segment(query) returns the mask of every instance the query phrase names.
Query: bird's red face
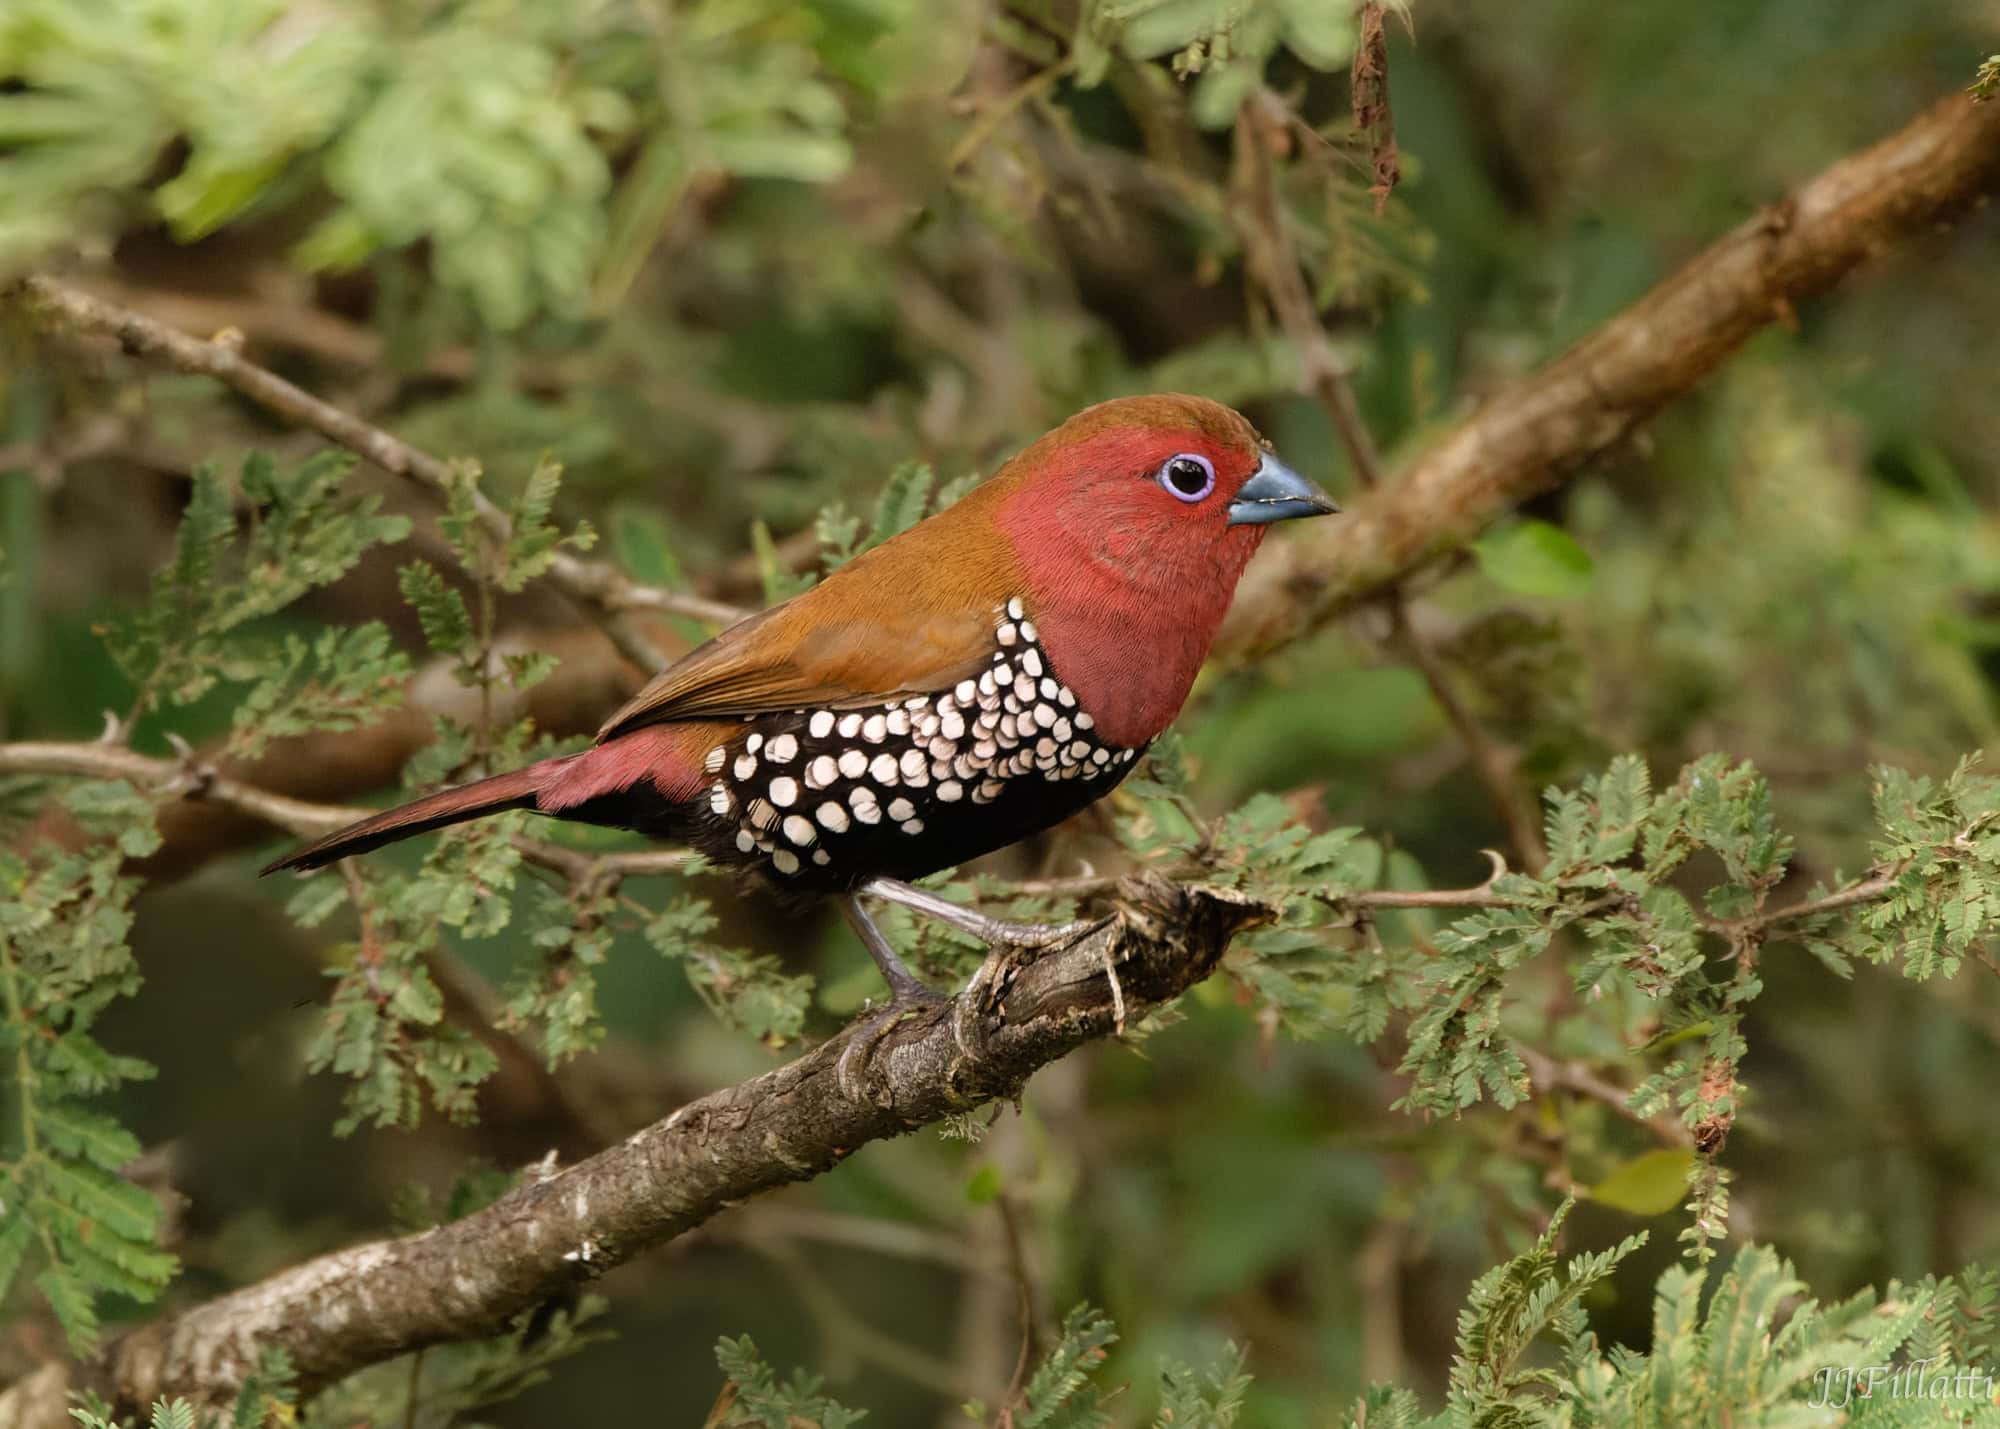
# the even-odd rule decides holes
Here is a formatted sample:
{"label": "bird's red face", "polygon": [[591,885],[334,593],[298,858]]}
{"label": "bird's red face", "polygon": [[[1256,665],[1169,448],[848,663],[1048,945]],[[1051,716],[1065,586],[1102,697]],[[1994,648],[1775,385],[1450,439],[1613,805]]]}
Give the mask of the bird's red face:
{"label": "bird's red face", "polygon": [[1198,397],[1162,396],[1119,400],[1088,409],[1023,452],[995,484],[1007,491],[999,522],[1022,557],[1038,567],[1055,561],[1095,569],[1119,587],[1170,587],[1186,594],[1189,585],[1219,591],[1224,603],[1268,523],[1335,510],[1321,491],[1276,460],[1246,420],[1227,407]]}
{"label": "bird's red face", "polygon": [[1193,397],[1165,396],[1118,400],[1088,409],[1023,452],[998,480],[996,521],[1026,570],[1053,658],[1061,666],[1066,642],[1078,648],[1071,662],[1108,670],[1104,697],[1129,713],[1125,733],[1146,740],[1172,720],[1224,616],[1239,578],[1271,522],[1335,511],[1325,494],[1274,458],[1245,419],[1222,405]]}

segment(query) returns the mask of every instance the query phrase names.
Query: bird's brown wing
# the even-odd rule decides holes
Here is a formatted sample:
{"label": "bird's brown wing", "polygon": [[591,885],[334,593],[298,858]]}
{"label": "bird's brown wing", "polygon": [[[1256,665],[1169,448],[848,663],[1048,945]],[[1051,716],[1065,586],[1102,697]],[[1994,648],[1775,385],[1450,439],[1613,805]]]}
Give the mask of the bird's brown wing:
{"label": "bird's brown wing", "polygon": [[867,589],[849,581],[830,580],[814,590],[726,630],[661,672],[599,730],[599,742],[644,726],[671,721],[732,718],[793,709],[858,707],[943,689],[980,672],[994,649],[995,616],[990,601],[965,599],[943,603],[865,598]]}

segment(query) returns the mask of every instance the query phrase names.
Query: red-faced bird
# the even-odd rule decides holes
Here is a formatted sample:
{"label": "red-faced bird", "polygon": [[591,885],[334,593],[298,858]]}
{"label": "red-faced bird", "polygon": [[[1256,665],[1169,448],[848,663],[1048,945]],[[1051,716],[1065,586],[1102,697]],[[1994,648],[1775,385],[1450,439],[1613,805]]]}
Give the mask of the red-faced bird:
{"label": "red-faced bird", "polygon": [[991,939],[1017,931],[902,882],[995,850],[1064,819],[1111,791],[1180,711],[1248,562],[1271,523],[1336,511],[1326,494],[1277,460],[1243,416],[1206,398],[1158,394],[1089,407],[1024,450],[955,504],[847,563],[809,591],[725,630],[660,673],[603,726],[591,748],[425,797],[320,839],[266,868],[307,870],[425,831],[503,810],[522,809],[690,844],[716,862],[752,871],[781,890],[836,895],[900,1002],[934,998],[899,961],[859,901],[861,893],[905,903]]}

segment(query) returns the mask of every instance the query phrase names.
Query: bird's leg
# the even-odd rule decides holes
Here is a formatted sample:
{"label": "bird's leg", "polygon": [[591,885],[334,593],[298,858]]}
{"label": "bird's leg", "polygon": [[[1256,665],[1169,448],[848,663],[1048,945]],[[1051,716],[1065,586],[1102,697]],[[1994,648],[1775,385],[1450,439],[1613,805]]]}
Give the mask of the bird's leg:
{"label": "bird's leg", "polygon": [[843,912],[883,976],[892,993],[892,1003],[898,1005],[914,1002],[932,1004],[943,1001],[943,997],[918,979],[897,954],[885,935],[856,897],[850,894],[840,900]]}
{"label": "bird's leg", "polygon": [[995,918],[899,880],[877,877],[862,885],[859,892],[900,904],[961,929],[991,946],[1005,943],[1023,946],[1037,946],[1073,936],[1091,925],[1083,922],[1052,924],[1011,922]]}
{"label": "bird's leg", "polygon": [[891,989],[891,1004],[854,1034],[839,1058],[836,1070],[840,1086],[849,1099],[858,1099],[852,1064],[858,1053],[863,1067],[887,1031],[908,1012],[945,1003],[947,999],[920,981],[899,956],[857,897],[850,894],[840,899],[842,910]]}

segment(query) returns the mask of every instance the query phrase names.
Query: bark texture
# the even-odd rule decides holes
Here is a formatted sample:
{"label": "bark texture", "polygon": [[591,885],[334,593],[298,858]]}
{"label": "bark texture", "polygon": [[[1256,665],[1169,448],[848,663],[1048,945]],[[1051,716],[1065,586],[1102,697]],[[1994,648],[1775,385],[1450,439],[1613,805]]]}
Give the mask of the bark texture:
{"label": "bark texture", "polygon": [[[852,1039],[869,1034],[866,1018],[809,1054],[750,1081],[712,1093],[571,1168],[545,1168],[487,1209],[428,1232],[333,1252],[128,1335],[81,1375],[131,1411],[173,1394],[213,1406],[228,1402],[266,1345],[288,1350],[306,1392],[361,1368],[428,1345],[491,1333],[519,1314],[759,1193],[821,1174],[862,1146],[1019,1093],[1033,1072],[1080,1046],[1171,1001],[1214,970],[1236,933],[1274,918],[1275,910],[1229,890],[1146,879],[1123,883],[1110,914],[1064,945],[996,950],[958,997],[888,1027],[870,1057],[852,1062],[855,1096],[841,1084],[840,1063]],[[53,1429],[64,1422],[61,1393],[79,1383],[60,1365],[0,1394],[0,1426]]]}
{"label": "bark texture", "polygon": [[1222,640],[1237,654],[1275,647],[1321,626],[1344,610],[1389,588],[1429,560],[1468,541],[1497,516],[1557,484],[1628,437],[1639,424],[1694,386],[1765,325],[1789,319],[1796,305],[1830,288],[1853,269],[1950,220],[2000,186],[2000,106],[1959,96],[1941,101],[1888,139],[1844,159],[1730,232],[1531,379],[1495,397],[1461,426],[1336,520],[1317,523],[1293,540],[1267,542],[1240,590]]}

